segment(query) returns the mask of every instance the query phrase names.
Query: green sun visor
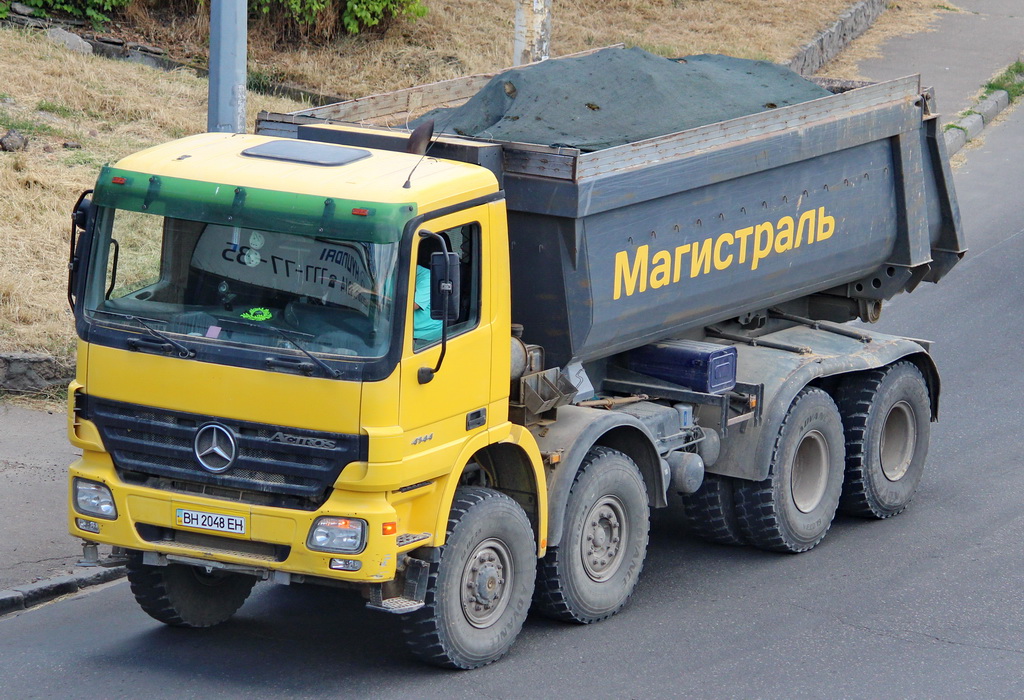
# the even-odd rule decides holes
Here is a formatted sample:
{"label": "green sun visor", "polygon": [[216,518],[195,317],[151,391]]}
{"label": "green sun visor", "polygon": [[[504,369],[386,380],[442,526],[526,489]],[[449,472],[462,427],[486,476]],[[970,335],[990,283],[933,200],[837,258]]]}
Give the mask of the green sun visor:
{"label": "green sun visor", "polygon": [[107,166],[101,170],[93,198],[96,205],[174,218],[315,237],[375,243],[392,243],[400,240],[405,224],[417,214],[416,203],[377,203],[222,184],[146,174]]}

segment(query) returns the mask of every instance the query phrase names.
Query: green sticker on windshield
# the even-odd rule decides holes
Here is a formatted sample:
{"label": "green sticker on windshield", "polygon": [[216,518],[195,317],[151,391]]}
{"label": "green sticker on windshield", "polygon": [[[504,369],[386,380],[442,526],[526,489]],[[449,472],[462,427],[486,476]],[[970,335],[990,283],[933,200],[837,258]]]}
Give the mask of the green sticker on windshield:
{"label": "green sticker on windshield", "polygon": [[265,321],[271,319],[272,315],[269,309],[262,307],[254,307],[241,314],[241,318],[253,321]]}

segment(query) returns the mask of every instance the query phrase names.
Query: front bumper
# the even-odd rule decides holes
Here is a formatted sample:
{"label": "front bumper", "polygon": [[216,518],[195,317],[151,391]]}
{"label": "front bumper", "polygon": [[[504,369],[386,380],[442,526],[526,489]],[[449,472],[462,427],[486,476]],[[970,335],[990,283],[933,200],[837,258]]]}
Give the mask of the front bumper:
{"label": "front bumper", "polygon": [[[109,453],[88,451],[69,467],[69,533],[90,541],[141,551],[229,564],[236,566],[354,582],[383,582],[395,579],[398,554],[428,542],[411,540],[395,533],[396,511],[384,494],[335,490],[317,511],[304,511],[253,505],[126,484],[118,478]],[[313,521],[321,515],[363,519],[368,525],[365,545],[361,552],[351,554],[316,552],[305,545]],[[70,487],[76,477],[105,484],[112,492],[117,509],[117,519],[104,520],[77,513]],[[245,518],[245,535],[218,532],[178,525],[176,519],[178,509]],[[357,571],[340,571],[331,568],[331,560],[339,558],[359,562]],[[76,522],[80,517],[98,524],[99,533],[82,530]]]}

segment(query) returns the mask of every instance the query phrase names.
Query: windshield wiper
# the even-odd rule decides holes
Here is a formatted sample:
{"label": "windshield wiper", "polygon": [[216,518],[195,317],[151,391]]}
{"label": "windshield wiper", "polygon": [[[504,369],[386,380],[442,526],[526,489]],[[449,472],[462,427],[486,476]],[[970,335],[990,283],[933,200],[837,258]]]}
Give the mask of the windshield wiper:
{"label": "windshield wiper", "polygon": [[[183,359],[189,359],[195,357],[195,351],[180,343],[172,339],[163,333],[153,328],[140,317],[129,314],[100,309],[95,309],[96,312],[123,318],[128,321],[133,321],[139,324],[155,337],[163,341],[172,349],[177,351],[179,357]],[[128,340],[129,346],[135,349],[139,349],[141,343],[137,340]],[[152,322],[161,323],[167,322],[159,319],[146,319]]]}
{"label": "windshield wiper", "polygon": [[331,367],[326,363],[312,354],[296,341],[290,334],[279,328],[273,325],[266,325],[251,323],[233,318],[219,318],[218,321],[225,321],[243,326],[259,329],[264,329],[269,328],[275,332],[297,349],[304,354],[332,378],[337,379],[343,376],[341,372]]}
{"label": "windshield wiper", "polygon": [[178,351],[178,356],[183,359],[188,359],[195,356],[195,351],[176,341],[159,331],[153,328],[140,318],[132,315],[125,315],[126,320],[135,320],[157,338],[164,341],[169,344]]}

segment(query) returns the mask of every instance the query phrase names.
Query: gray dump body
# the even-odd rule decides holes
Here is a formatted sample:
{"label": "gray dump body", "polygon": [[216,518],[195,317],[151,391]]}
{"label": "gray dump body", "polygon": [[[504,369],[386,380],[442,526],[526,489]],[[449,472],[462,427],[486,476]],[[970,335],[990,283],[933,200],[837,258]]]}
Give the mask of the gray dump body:
{"label": "gray dump body", "polygon": [[[590,153],[570,149],[443,137],[429,154],[478,163],[494,171],[507,195],[511,246],[513,320],[525,326],[524,340],[545,346],[549,367],[596,359],[668,337],[698,334],[706,326],[799,299],[809,299],[807,314],[840,319],[845,310],[914,289],[920,281],[938,281],[963,255],[959,215],[941,131],[917,76],[859,88],[808,102]],[[408,132],[390,127],[428,109],[466,100],[488,81],[482,75],[288,114],[260,114],[258,133],[403,149]],[[316,127],[326,122],[337,124],[378,124],[384,128],[353,133]],[[637,109],[658,109],[639,96]]]}

